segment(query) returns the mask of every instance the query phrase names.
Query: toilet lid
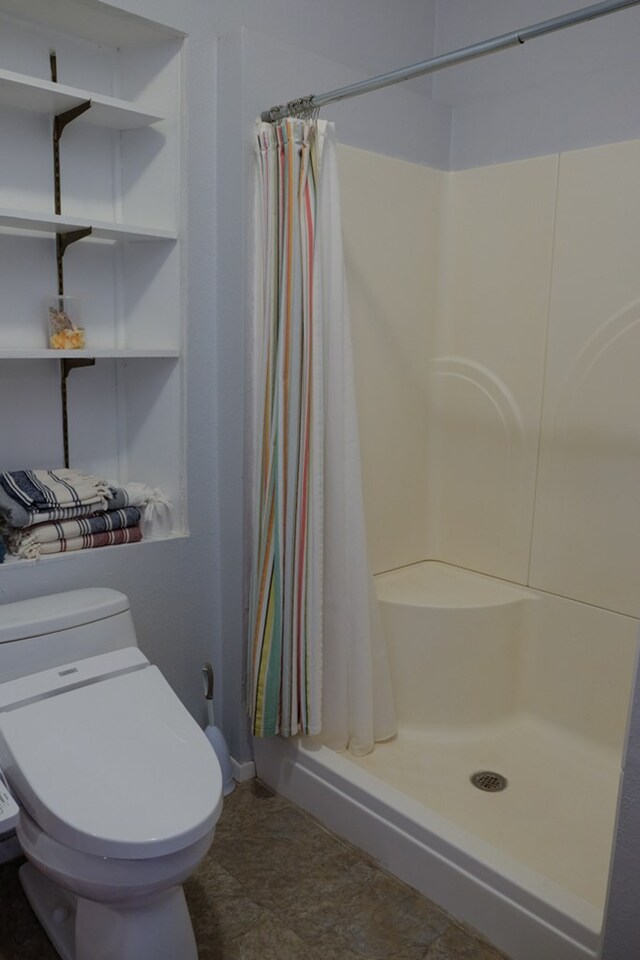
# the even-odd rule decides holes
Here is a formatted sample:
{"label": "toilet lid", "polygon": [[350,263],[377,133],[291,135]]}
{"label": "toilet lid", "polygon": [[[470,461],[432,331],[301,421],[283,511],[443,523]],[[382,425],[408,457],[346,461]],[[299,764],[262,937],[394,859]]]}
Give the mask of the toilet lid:
{"label": "toilet lid", "polygon": [[96,855],[129,859],[144,859],[174,852],[201,838],[214,827],[222,806],[222,780],[219,766],[209,742],[156,667],[149,666],[22,706],[0,715],[0,735],[5,771],[24,806],[45,832],[71,848]]}

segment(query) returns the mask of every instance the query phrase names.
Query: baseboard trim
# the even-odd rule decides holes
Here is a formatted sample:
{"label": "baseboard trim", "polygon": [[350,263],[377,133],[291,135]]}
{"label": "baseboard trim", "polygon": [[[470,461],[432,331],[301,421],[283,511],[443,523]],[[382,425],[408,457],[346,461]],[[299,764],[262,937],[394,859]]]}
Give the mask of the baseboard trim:
{"label": "baseboard trim", "polygon": [[255,762],[253,761],[239,762],[231,756],[231,765],[234,779],[239,783],[255,778],[256,772]]}

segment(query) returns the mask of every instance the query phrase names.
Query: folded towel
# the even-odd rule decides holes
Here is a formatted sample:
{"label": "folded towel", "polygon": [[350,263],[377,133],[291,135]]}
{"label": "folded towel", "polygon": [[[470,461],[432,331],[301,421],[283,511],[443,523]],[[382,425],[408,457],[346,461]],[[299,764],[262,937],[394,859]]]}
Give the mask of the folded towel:
{"label": "folded towel", "polygon": [[103,480],[74,470],[61,469],[57,470],[26,470],[0,473],[0,513],[9,525],[22,527],[32,523],[81,516],[107,508],[108,484]]}
{"label": "folded towel", "polygon": [[109,509],[123,508],[129,505],[133,505],[143,508],[142,526],[145,537],[156,536],[168,536],[171,532],[171,501],[159,488],[155,488],[139,482],[130,482],[122,487],[111,482],[108,498]]}
{"label": "folded towel", "polygon": [[39,511],[28,511],[14,502],[10,502],[10,498],[3,499],[4,491],[0,487],[0,516],[4,521],[6,525],[15,528],[21,528],[51,521],[64,520],[90,516],[96,512],[96,506],[91,504],[81,507],[70,507]]}
{"label": "folded towel", "polygon": [[89,503],[100,503],[109,492],[108,484],[99,478],[66,468],[55,470],[24,470],[0,473],[0,484],[12,498],[29,510],[46,510],[54,508],[85,505]]}
{"label": "folded towel", "polygon": [[108,493],[107,494],[107,509],[110,510],[127,508],[125,507],[132,505],[128,494],[126,488],[110,484]]}
{"label": "folded towel", "polygon": [[[25,470],[0,473],[0,534],[4,539],[0,553],[0,563],[7,551],[24,558],[34,558],[44,554],[107,544],[82,542],[83,538],[139,524],[142,537],[169,536],[172,528],[170,502],[160,489],[141,483],[132,482],[122,485],[69,469],[52,470]],[[113,522],[119,511],[127,511],[137,507],[137,512]],[[137,542],[133,538],[108,542]],[[102,522],[96,520],[108,514],[112,517]]]}
{"label": "folded towel", "polygon": [[0,484],[0,517],[4,519],[7,523],[13,526],[26,526],[29,522],[30,513],[26,510],[6,493]]}
{"label": "folded towel", "polygon": [[80,537],[139,525],[141,520],[141,510],[137,507],[132,506],[127,508],[113,510],[83,518],[77,518],[60,522],[51,522],[41,523],[25,528],[15,529],[3,528],[3,535],[11,553],[20,557],[33,559],[41,555],[43,545],[62,540],[68,540]]}
{"label": "folded towel", "polygon": [[142,538],[142,532],[139,526],[136,526],[104,532],[85,535],[68,539],[62,539],[41,545],[41,556],[46,555],[92,548],[96,548],[110,545],[141,542]]}
{"label": "folded towel", "polygon": [[[81,507],[64,507],[55,509],[36,511],[27,510],[9,496],[0,483],[0,516],[9,527],[20,528],[53,521],[61,521],[90,516],[98,512],[97,508],[91,504]],[[158,489],[137,483],[132,483],[124,487],[109,485],[103,510],[112,511],[132,505],[144,508],[145,518],[154,521],[157,514],[163,509],[169,518],[169,502]],[[147,518],[150,511],[152,516]],[[152,531],[144,530],[147,534]]]}

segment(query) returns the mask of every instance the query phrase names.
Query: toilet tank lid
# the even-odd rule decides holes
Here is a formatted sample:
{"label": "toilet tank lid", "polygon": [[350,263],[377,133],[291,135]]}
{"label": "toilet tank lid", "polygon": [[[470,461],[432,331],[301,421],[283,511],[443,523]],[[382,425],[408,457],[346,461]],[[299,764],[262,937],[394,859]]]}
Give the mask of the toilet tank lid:
{"label": "toilet tank lid", "polygon": [[44,635],[101,620],[129,610],[130,606],[127,596],[121,592],[107,588],[96,588],[81,589],[0,605],[0,643],[15,641]]}

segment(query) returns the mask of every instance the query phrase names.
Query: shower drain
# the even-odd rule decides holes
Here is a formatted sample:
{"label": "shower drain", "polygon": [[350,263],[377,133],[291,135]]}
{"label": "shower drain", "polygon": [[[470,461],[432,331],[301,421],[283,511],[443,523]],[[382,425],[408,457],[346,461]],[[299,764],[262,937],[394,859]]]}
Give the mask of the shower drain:
{"label": "shower drain", "polygon": [[508,785],[508,780],[502,775],[493,771],[480,771],[471,775],[470,780],[473,785],[479,789],[486,792],[499,792],[505,790]]}

